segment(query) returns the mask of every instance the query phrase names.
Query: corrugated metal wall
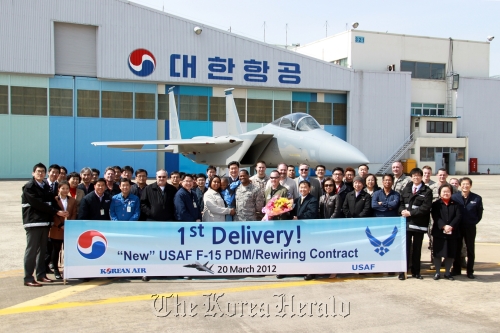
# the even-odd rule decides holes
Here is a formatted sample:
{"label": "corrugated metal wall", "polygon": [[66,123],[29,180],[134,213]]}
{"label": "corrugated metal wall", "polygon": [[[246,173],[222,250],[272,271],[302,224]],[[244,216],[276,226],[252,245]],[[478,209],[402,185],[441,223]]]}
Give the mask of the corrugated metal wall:
{"label": "corrugated metal wall", "polygon": [[[97,77],[106,79],[135,80],[154,82],[181,82],[186,84],[231,85],[245,85],[251,87],[285,88],[346,91],[350,89],[352,70],[334,65],[290,51],[236,35],[231,33],[130,3],[114,0],[47,0],[43,1],[17,0],[2,2],[0,16],[0,39],[6,47],[0,48],[0,72],[54,75],[54,22],[62,22],[97,26]],[[156,59],[156,70],[147,77],[136,77],[128,68],[128,58],[131,52],[139,48],[144,48],[153,53]],[[209,80],[208,59],[218,56],[225,59],[233,58],[235,66],[232,81]],[[267,83],[244,81],[244,60],[268,61]],[[295,63],[300,65],[300,84],[279,83],[280,67],[277,62]],[[175,77],[171,75],[171,65],[175,63],[175,70],[181,72],[185,55],[189,61],[196,58],[196,78],[191,78],[191,71],[186,72],[188,77]],[[197,36],[192,29],[197,25],[203,26],[203,32]],[[180,59],[176,60],[171,58],[172,54],[179,55]]]}
{"label": "corrugated metal wall", "polygon": [[491,173],[500,173],[500,162],[497,145],[498,139],[498,125],[500,121],[500,104],[498,96],[500,92],[500,80],[496,79],[484,79],[460,77],[459,89],[457,93],[456,109],[458,118],[458,137],[469,137],[469,149],[468,156],[471,158],[478,158],[478,171],[482,173],[486,173],[489,167]]}
{"label": "corrugated metal wall", "polygon": [[372,72],[360,71],[354,73],[353,86],[349,95],[347,127],[347,141],[365,153],[369,160],[371,165],[376,165],[384,163],[406,139],[410,134],[411,77],[409,73],[403,74],[392,72]]}

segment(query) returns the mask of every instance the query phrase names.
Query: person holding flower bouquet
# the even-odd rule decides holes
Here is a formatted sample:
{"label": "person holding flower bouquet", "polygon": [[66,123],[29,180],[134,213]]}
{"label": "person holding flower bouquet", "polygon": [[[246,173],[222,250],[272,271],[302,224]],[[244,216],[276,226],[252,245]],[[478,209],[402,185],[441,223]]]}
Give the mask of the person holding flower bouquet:
{"label": "person holding flower bouquet", "polygon": [[[283,198],[287,199],[289,195],[288,189],[283,186],[279,183],[280,176],[279,171],[275,170],[270,173],[270,182],[271,186],[265,190],[265,201],[266,205],[263,209],[263,213],[267,214],[263,217],[263,221],[268,220],[289,220],[290,216],[289,212],[293,207],[293,202],[291,199],[290,202],[291,202],[290,209],[281,213],[277,215],[273,215],[272,211],[277,198]],[[276,211],[273,213],[276,214]]]}
{"label": "person holding flower bouquet", "polygon": [[[310,183],[306,180],[302,180],[299,184],[299,190],[300,196],[294,200],[295,205],[293,210],[291,214],[294,220],[313,219],[317,219],[319,214],[319,207],[318,200],[314,196],[310,194],[311,188]],[[304,280],[311,280],[315,278],[315,274],[308,274],[304,276]]]}

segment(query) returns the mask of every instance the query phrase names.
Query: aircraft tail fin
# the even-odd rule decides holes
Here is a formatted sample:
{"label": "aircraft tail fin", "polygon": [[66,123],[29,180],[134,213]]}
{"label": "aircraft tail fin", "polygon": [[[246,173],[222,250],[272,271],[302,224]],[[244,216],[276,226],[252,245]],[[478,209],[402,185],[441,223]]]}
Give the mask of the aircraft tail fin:
{"label": "aircraft tail fin", "polygon": [[181,134],[177,111],[174,94],[173,89],[174,91],[174,87],[170,87],[168,92],[169,98],[169,139],[172,140],[178,140],[182,139]]}
{"label": "aircraft tail fin", "polygon": [[242,129],[241,124],[232,93],[233,88],[225,89],[226,101],[226,117],[227,135],[235,136],[239,135],[243,133]]}

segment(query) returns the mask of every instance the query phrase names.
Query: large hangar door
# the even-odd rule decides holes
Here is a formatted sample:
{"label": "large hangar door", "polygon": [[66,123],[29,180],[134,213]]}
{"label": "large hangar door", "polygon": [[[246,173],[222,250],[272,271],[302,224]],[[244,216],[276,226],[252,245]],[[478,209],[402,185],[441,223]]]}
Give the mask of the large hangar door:
{"label": "large hangar door", "polygon": [[97,50],[96,41],[97,27],[93,26],[54,22],[54,44],[55,66],[55,74],[60,75],[82,76],[89,77],[97,77]]}

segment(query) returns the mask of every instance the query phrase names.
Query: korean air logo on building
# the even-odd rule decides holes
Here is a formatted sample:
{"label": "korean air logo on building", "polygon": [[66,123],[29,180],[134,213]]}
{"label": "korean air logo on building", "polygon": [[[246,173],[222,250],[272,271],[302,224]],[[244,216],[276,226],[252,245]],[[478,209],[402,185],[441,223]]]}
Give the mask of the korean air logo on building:
{"label": "korean air logo on building", "polygon": [[104,255],[106,251],[107,247],[107,240],[105,236],[101,232],[93,230],[89,230],[82,233],[78,238],[77,243],[77,247],[78,251],[84,258],[89,259],[97,259]]}
{"label": "korean air logo on building", "polygon": [[153,73],[156,67],[156,60],[153,54],[149,51],[145,49],[136,49],[129,54],[128,61],[128,66],[132,73],[138,76],[144,77],[148,76]]}

